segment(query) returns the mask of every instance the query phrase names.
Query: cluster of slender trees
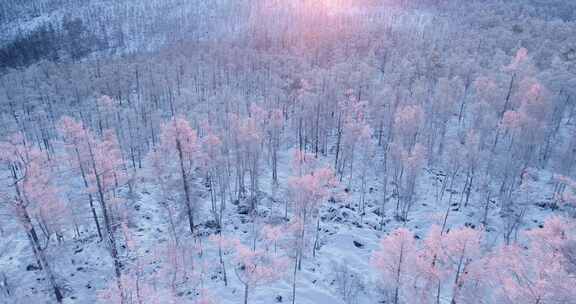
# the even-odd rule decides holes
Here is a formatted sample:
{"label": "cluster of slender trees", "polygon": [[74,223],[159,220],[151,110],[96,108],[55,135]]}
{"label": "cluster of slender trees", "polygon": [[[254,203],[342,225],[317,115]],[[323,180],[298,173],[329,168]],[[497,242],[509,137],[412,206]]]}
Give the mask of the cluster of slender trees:
{"label": "cluster of slender trees", "polygon": [[381,240],[381,249],[373,254],[373,264],[380,270],[382,287],[385,294],[392,303],[414,302],[427,303],[570,303],[576,295],[571,287],[576,282],[573,274],[574,266],[574,238],[569,231],[574,228],[573,220],[561,217],[552,217],[545,221],[544,228],[526,232],[527,243],[486,247],[485,233],[465,226],[445,233],[440,226],[431,226],[427,236],[421,241],[416,240],[413,233],[404,227],[395,230]]}

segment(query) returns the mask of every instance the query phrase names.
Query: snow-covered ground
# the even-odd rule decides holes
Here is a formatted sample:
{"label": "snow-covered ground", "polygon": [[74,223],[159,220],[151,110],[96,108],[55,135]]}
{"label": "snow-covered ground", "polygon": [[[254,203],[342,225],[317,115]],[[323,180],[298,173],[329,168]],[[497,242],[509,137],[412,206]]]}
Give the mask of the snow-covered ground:
{"label": "snow-covered ground", "polygon": [[[372,190],[367,196],[367,213],[360,222],[358,189],[354,189],[341,201],[326,201],[321,210],[320,244],[316,259],[308,255],[303,261],[302,271],[298,275],[296,295],[296,303],[309,304],[344,304],[338,285],[337,272],[344,266],[358,280],[359,291],[356,304],[377,303],[380,296],[378,288],[378,272],[371,263],[371,255],[379,246],[379,239],[387,233],[399,227],[409,227],[419,239],[424,237],[431,224],[441,224],[448,194],[442,202],[436,202],[436,174],[429,170],[418,179],[418,197],[416,205],[407,222],[396,221],[392,216],[393,201],[388,203],[388,212],[384,229],[380,230],[378,211],[382,195],[379,189],[381,184],[377,177],[371,175],[369,186]],[[48,251],[59,279],[65,283],[67,293],[66,303],[94,303],[98,290],[104,289],[111,280],[112,264],[108,253],[91,227],[83,227],[81,238],[72,240],[69,235],[62,245],[52,240]],[[25,303],[52,303],[45,286],[43,273],[33,268],[34,262],[27,239],[17,226],[2,226],[2,238],[0,244],[0,272],[6,274],[12,295],[0,297],[0,303],[12,304]],[[158,192],[154,184],[144,183],[139,186],[138,198],[133,202],[129,202],[131,213],[130,231],[134,234],[138,247],[138,258],[149,263],[143,268],[154,269],[156,250],[168,242],[169,228],[166,211],[161,205]],[[182,223],[179,233],[184,243],[202,243],[202,254],[196,253],[195,264],[208,269],[203,276],[177,286],[182,298],[193,299],[200,286],[207,289],[224,304],[240,303],[243,296],[243,287],[231,269],[228,275],[230,284],[226,288],[220,279],[216,248],[205,237],[216,232],[201,225],[199,234],[204,236],[198,239],[192,238]],[[547,202],[551,197],[550,173],[539,172],[530,178],[527,185],[519,195],[529,201],[528,210],[521,229],[537,228],[552,211],[536,206],[535,202]],[[290,153],[286,152],[281,156],[280,187],[276,189],[268,180],[269,172],[264,173],[260,211],[262,221],[283,217],[287,198],[285,186],[289,171]],[[285,278],[275,283],[257,288],[250,293],[250,303],[266,303],[289,302],[291,291],[291,272],[287,271]],[[224,235],[239,237],[246,243],[251,243],[252,221],[247,215],[238,213],[238,206],[229,205],[225,215]],[[470,206],[451,213],[447,224],[448,229],[465,225],[481,226],[482,210],[477,192],[472,197]],[[497,209],[494,205],[490,211],[490,222],[486,230],[486,245],[491,246],[502,242],[502,229]],[[200,197],[199,205],[204,207],[198,218],[205,220],[210,218],[208,197]],[[256,246],[263,246],[260,238]],[[124,250],[123,257],[129,258]]]}

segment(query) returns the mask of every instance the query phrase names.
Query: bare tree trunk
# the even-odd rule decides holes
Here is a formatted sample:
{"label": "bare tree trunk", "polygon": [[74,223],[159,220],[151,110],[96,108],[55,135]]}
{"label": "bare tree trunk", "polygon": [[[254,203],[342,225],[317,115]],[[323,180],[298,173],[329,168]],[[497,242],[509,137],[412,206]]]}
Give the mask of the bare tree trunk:
{"label": "bare tree trunk", "polygon": [[341,118],[341,114],[339,113],[338,121],[337,126],[337,139],[336,146],[335,161],[334,168],[336,172],[337,174],[338,172],[338,166],[339,162],[340,150],[342,134]]}
{"label": "bare tree trunk", "polygon": [[298,269],[299,261],[298,253],[296,253],[295,265],[294,266],[293,272],[292,291],[292,304],[295,304],[296,286],[297,273]]}
{"label": "bare tree trunk", "polygon": [[464,259],[465,255],[463,251],[460,257],[458,264],[454,285],[453,296],[452,294],[451,304],[456,304],[456,299],[457,291],[459,290],[460,286],[460,278],[463,268],[462,270],[463,265],[465,267],[464,263]]}
{"label": "bare tree trunk", "polygon": [[248,300],[249,288],[248,284],[244,284],[244,304],[248,304]]}
{"label": "bare tree trunk", "polygon": [[[223,257],[222,247],[221,244],[221,240],[219,240],[219,248],[218,246],[219,259],[222,269],[223,274],[223,278],[225,286],[228,286],[227,274],[226,269],[225,263]],[[220,232],[220,237],[222,236]]]}
{"label": "bare tree trunk", "polygon": [[388,156],[386,154],[384,157],[383,171],[382,169],[383,174],[382,189],[382,203],[380,209],[380,216],[381,220],[380,225],[380,230],[383,230],[384,224],[385,213],[385,209],[387,201],[387,197],[388,175],[388,159],[387,161]]}
{"label": "bare tree trunk", "polygon": [[189,227],[192,234],[194,234],[194,227],[193,210],[191,200],[191,196],[189,186],[188,175],[185,168],[184,163],[183,154],[181,144],[179,140],[176,140],[177,149],[178,153],[180,169],[185,197],[185,201],[188,219]]}
{"label": "bare tree trunk", "polygon": [[61,303],[63,299],[62,291],[56,281],[56,279],[44,252],[44,248],[40,244],[37,234],[23,200],[23,196],[19,188],[18,177],[14,166],[12,166],[12,171],[17,200],[15,204],[17,217],[22,226],[25,230],[33,250],[41,267],[44,272],[53,291],[57,302]]}
{"label": "bare tree trunk", "polygon": [[316,257],[316,251],[318,246],[320,230],[320,216],[318,213],[317,219],[316,230],[312,253],[313,253],[313,257]]}
{"label": "bare tree trunk", "polygon": [[396,271],[396,279],[395,277],[396,284],[394,292],[394,304],[398,304],[399,300],[400,277],[401,275],[402,266],[404,255],[404,245],[402,244],[400,251],[400,255],[399,260],[398,267]]}
{"label": "bare tree trunk", "polygon": [[122,284],[121,275],[121,265],[119,257],[115,238],[110,216],[108,213],[108,209],[104,194],[104,189],[101,181],[100,176],[96,167],[96,162],[93,150],[89,142],[88,143],[89,150],[93,172],[96,182],[98,195],[100,204],[101,207],[105,225],[107,237],[109,243],[111,254],[113,260],[116,280],[118,288],[120,293],[121,303],[124,303],[124,292]]}
{"label": "bare tree trunk", "polygon": [[[93,197],[91,193],[88,193],[89,203],[91,211],[94,221],[96,225],[98,235],[100,240],[104,239],[103,238],[100,225],[96,211],[93,201]],[[80,154],[78,149],[76,148],[75,150],[80,169],[81,174],[85,188],[86,188],[87,191],[89,187],[84,168],[82,164]]]}

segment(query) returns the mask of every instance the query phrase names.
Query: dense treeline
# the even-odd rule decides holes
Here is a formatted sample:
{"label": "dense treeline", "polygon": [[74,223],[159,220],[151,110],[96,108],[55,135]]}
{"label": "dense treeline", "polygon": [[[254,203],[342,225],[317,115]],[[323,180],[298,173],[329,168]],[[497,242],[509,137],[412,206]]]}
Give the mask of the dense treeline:
{"label": "dense treeline", "polygon": [[61,58],[73,60],[79,60],[94,52],[105,50],[110,47],[109,42],[98,38],[95,34],[89,31],[84,25],[81,19],[64,19],[61,27],[62,31],[56,31],[51,23],[45,24],[35,29],[30,33],[20,35],[11,42],[0,49],[0,70],[5,70],[8,68],[14,68],[25,67],[43,60],[46,61],[59,62]]}
{"label": "dense treeline", "polygon": [[0,69],[25,67],[42,60],[56,61],[63,60],[78,60],[92,54],[106,55],[113,54],[124,54],[154,50],[165,44],[185,39],[189,41],[198,41],[219,36],[224,28],[217,20],[230,20],[229,26],[233,28],[238,22],[237,18],[244,18],[243,6],[239,3],[226,0],[189,2],[181,0],[161,1],[67,1],[7,1],[0,4],[0,11],[16,20],[4,20],[0,25],[1,32],[0,37]]}

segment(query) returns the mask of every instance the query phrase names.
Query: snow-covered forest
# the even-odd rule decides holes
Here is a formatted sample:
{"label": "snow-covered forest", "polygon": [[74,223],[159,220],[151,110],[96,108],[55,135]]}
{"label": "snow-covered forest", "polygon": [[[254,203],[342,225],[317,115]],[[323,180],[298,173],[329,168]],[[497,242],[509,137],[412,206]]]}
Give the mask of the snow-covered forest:
{"label": "snow-covered forest", "polygon": [[566,0],[0,0],[0,304],[55,303],[152,304],[576,304],[576,1]]}

